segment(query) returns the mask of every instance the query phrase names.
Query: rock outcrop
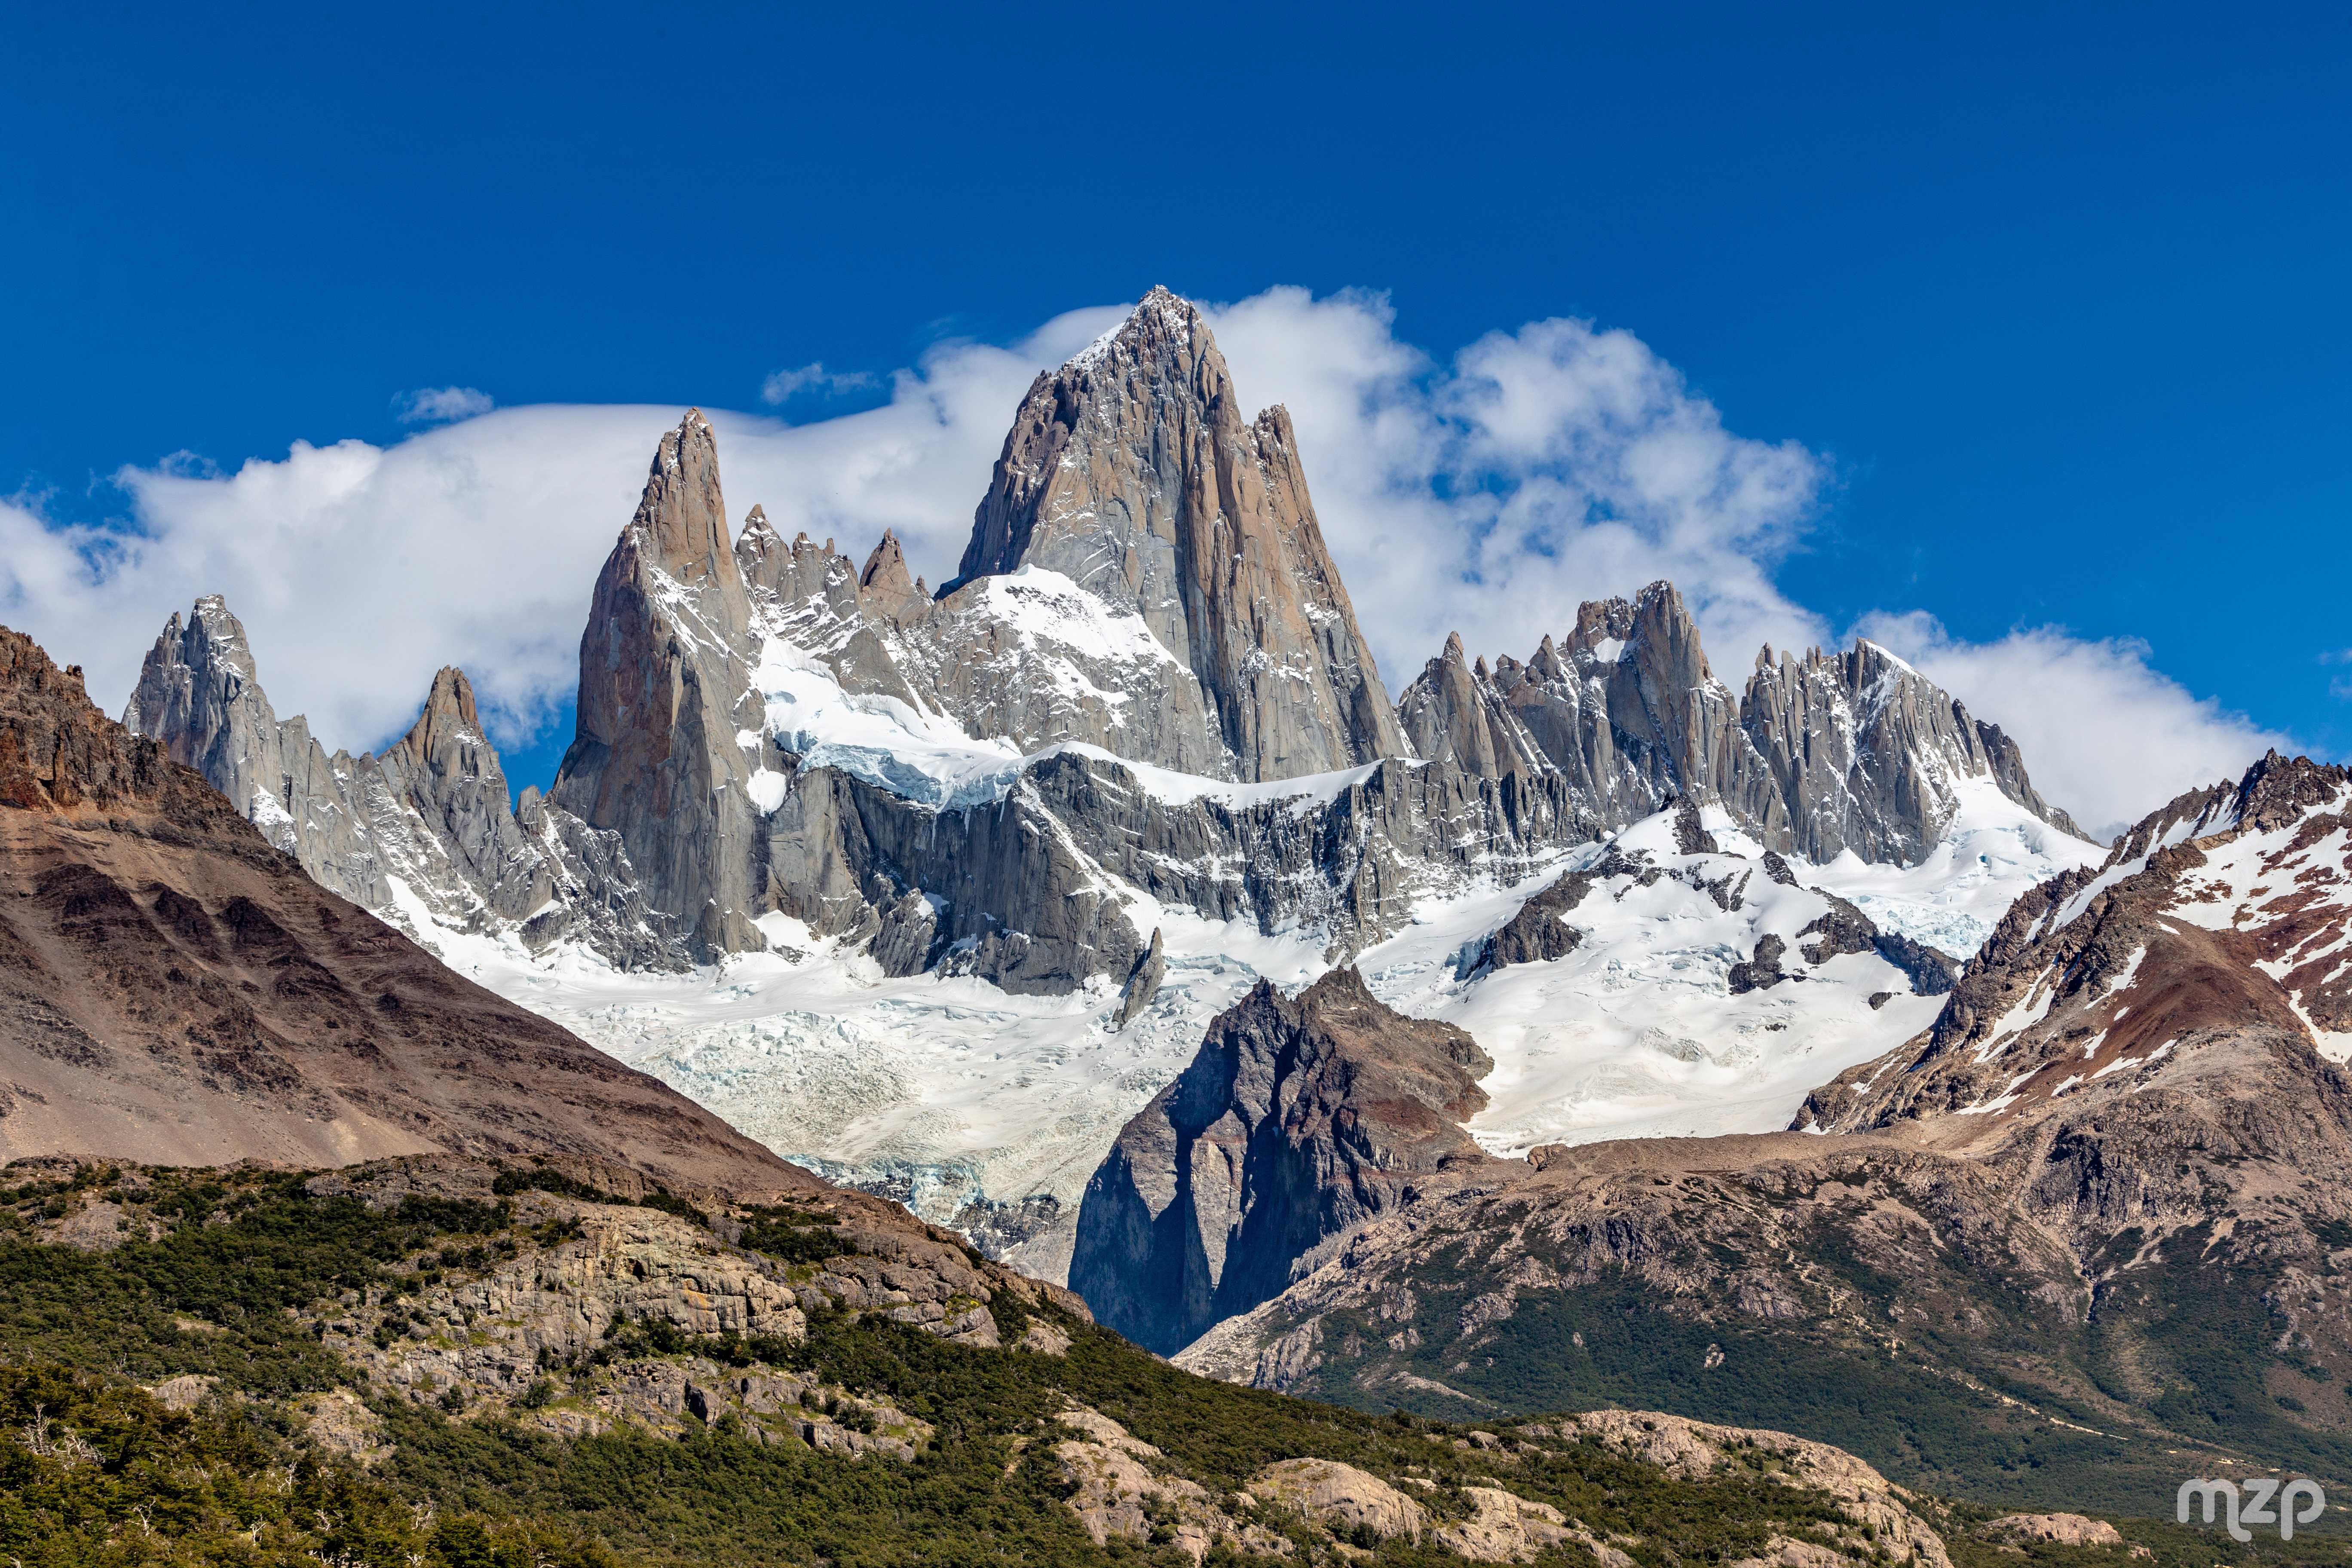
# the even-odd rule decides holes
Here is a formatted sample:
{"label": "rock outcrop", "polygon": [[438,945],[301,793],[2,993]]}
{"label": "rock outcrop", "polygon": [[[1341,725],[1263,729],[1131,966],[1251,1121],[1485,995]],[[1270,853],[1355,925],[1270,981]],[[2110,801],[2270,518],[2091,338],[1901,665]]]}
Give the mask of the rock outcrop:
{"label": "rock outcrop", "polygon": [[[824,664],[846,694],[894,698],[924,713],[938,711],[935,698],[911,685],[899,665],[906,661],[903,642],[894,635],[903,621],[922,619],[929,606],[904,583],[905,566],[895,539],[887,534],[863,574],[848,556],[835,552],[831,539],[818,546],[803,531],[787,543],[776,531],[757,504],[748,513],[732,548],[761,635],[779,637]],[[895,576],[886,574],[886,564],[895,564]]]}
{"label": "rock outcrop", "polygon": [[689,410],[677,430],[663,436],[637,509],[600,573],[582,643],[576,734],[548,797],[553,805],[621,837],[650,907],[676,921],[701,957],[765,948],[754,921],[762,909],[759,858],[765,837],[751,785],[766,717],[751,677],[759,663],[749,597],[729,534],[712,428],[698,410]]}
{"label": "rock outcrop", "polygon": [[1119,329],[1033,384],[1009,434],[955,580],[941,598],[979,579],[1031,566],[1059,574],[1117,612],[1135,614],[1199,687],[1213,724],[1202,749],[1184,741],[1162,755],[1120,752],[1162,765],[1256,782],[1339,770],[1406,751],[1372,658],[1318,529],[1288,414],[1277,405],[1248,420],[1201,311],[1164,289],[1154,289]]}
{"label": "rock outcrop", "polygon": [[1843,655],[1811,650],[1803,659],[1762,649],[1740,704],[1740,727],[1786,813],[1787,841],[1767,843],[1823,863],[1849,849],[1868,862],[1915,863],[1925,858],[1958,807],[1958,780],[1989,778],[2008,798],[2063,832],[2084,837],[2069,816],[2044,802],[2030,783],[2018,747],[1996,727],[1971,719],[1964,707],[1894,655],[1866,640]]}
{"label": "rock outcrop", "polygon": [[655,1079],[625,1068],[554,1025],[458,977],[400,933],[320,887],[192,769],[173,761],[160,742],[106,719],[88,700],[79,669],[60,670],[28,639],[0,628],[0,1150],[12,1157],[56,1152],[205,1165],[248,1158],[320,1163],[424,1151],[593,1152],[677,1182],[737,1191],[785,1192],[818,1184]]}
{"label": "rock outcrop", "polygon": [[1296,1551],[1290,1540],[1246,1519],[1237,1519],[1196,1480],[1173,1472],[1164,1450],[1134,1437],[1126,1428],[1094,1409],[1081,1406],[1060,1413],[1056,1424],[1068,1434],[1052,1447],[1069,1506],[1098,1547],[1116,1538],[1137,1542],[1165,1541],[1198,1563],[1219,1547],[1250,1556],[1288,1557]]}
{"label": "rock outcrop", "polygon": [[2113,1524],[2077,1514],[2054,1513],[2051,1514],[2014,1514],[1989,1521],[1979,1533],[1993,1541],[2022,1545],[2044,1543],[2065,1546],[2122,1546],[2125,1541]]}
{"label": "rock outcrop", "polygon": [[1405,1018],[1380,1004],[1351,967],[1332,972],[1292,1001],[1265,982],[1213,1024],[1193,1063],[1128,1124],[1086,1192],[1070,1280],[1104,1322],[1147,1347],[1172,1353],[1215,1322],[1280,1291],[1298,1265],[1365,1220],[1394,1207],[1413,1184],[1486,1164],[1487,1158],[1457,1124],[1486,1102],[1475,1080],[1493,1066],[1469,1035],[1450,1026]]}
{"label": "rock outcrop", "polygon": [[262,687],[248,636],[219,595],[199,598],[184,625],[175,614],[149,653],[122,723],[154,739],[236,804],[273,845],[296,858],[313,879],[436,951],[443,931],[509,936],[534,952],[563,941],[581,944],[619,969],[656,971],[687,968],[691,959],[666,920],[647,908],[618,836],[596,830],[527,789],[519,809],[511,808],[500,758],[484,732],[467,678],[453,667],[438,672],[415,725],[383,755],[324,752],[300,716],[278,721]]}
{"label": "rock outcrop", "polygon": [[1138,960],[1123,986],[1119,1004],[1111,1024],[1114,1032],[1122,1030],[1151,1003],[1167,973],[1162,931],[1155,927],[1149,950]]}
{"label": "rock outcrop", "polygon": [[1843,1449],[1779,1431],[1722,1427],[1668,1415],[1617,1410],[1584,1413],[1543,1429],[1546,1435],[1579,1438],[1688,1479],[1753,1466],[1791,1486],[1812,1489],[1834,1500],[1844,1518],[1828,1527],[1828,1539],[1802,1540],[1779,1534],[1765,1543],[1759,1561],[1790,1565],[1819,1561],[1817,1552],[1836,1556],[1883,1549],[1927,1568],[1951,1568],[1948,1549],[1917,1504],[1873,1467]]}
{"label": "rock outcrop", "polygon": [[1463,973],[1465,978],[1511,964],[1554,961],[1577,949],[1584,934],[1568,922],[1568,916],[1591,890],[1595,879],[1582,872],[1565,873],[1528,899],[1511,919],[1486,938]]}
{"label": "rock outcrop", "polygon": [[1418,1539],[1429,1516],[1422,1506],[1388,1483],[1353,1466],[1313,1457],[1282,1460],[1264,1468],[1253,1479],[1248,1489],[1251,1496],[1330,1523],[1358,1540]]}

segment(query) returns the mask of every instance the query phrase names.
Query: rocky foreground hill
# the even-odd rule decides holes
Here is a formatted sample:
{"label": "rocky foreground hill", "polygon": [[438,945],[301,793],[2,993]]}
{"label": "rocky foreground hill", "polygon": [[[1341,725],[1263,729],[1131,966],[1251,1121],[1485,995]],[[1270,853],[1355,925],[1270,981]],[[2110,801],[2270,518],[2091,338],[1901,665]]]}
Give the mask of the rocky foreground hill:
{"label": "rocky foreground hill", "polygon": [[[1890,1563],[1989,1568],[2021,1542],[2086,1545],[2119,1563],[2160,1553],[2164,1568],[2214,1555],[2191,1531],[2065,1515],[2010,1515],[1911,1493],[1843,1451],[1779,1433],[1622,1410],[1475,1426],[1373,1415],[1199,1379],[1092,1325],[1076,1300],[899,1229],[872,1227],[823,1193],[770,1205],[677,1201],[627,1169],[580,1159],[499,1161],[426,1155],[319,1173],[252,1166],[205,1171],[20,1161],[1,1180],[0,1549],[22,1563],[364,1563],[390,1568],[609,1568],[639,1563],[1547,1563],[1647,1568],[1699,1561],[1751,1568]],[[2342,1559],[2307,1535],[2298,1562]]]}
{"label": "rocky foreground hill", "polygon": [[[2183,797],[2120,839],[2103,868],[2062,877],[2021,900],[1917,1039],[1817,1090],[1786,1134],[1541,1147],[1525,1163],[1480,1163],[1353,1216],[1292,1257],[1288,1288],[1185,1347],[1181,1364],[1266,1387],[1478,1419],[1616,1401],[1836,1438],[1901,1479],[2028,1500],[2155,1512],[2195,1466],[2352,1474],[2352,1089],[2344,1074],[2342,974],[2352,896],[2352,773],[2273,755],[2236,784]],[[1125,1203],[1133,1155],[1106,1164],[1087,1202]],[[1344,1210],[1358,1184],[1333,1171],[1324,1212]],[[1327,1135],[1312,1117],[1283,1123],[1293,1149]],[[1831,920],[1805,952],[1845,941]],[[1357,1125],[1357,1145],[1377,1146],[1381,1129]]]}

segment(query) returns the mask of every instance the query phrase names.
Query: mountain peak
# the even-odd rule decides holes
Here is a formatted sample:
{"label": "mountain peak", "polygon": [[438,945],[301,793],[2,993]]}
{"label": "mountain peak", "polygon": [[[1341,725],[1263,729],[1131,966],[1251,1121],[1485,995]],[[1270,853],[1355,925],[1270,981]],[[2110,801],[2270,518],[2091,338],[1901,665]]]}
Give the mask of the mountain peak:
{"label": "mountain peak", "polygon": [[450,747],[475,749],[487,759],[487,770],[482,769],[479,758],[469,758],[469,772],[487,772],[499,774],[503,795],[502,770],[495,749],[490,747],[481,729],[474,692],[462,669],[446,666],[437,671],[420,716],[393,751],[414,762],[426,764],[444,755]]}
{"label": "mountain peak", "polygon": [[751,842],[756,812],[746,791],[753,765],[732,738],[764,720],[751,674],[759,664],[749,592],[728,533],[714,432],[698,410],[689,410],[677,429],[662,436],[637,508],[600,571],[581,648],[575,736],[549,795],[552,802],[594,827],[618,834],[652,908],[678,921],[703,953],[763,950],[766,942],[751,921],[756,897],[750,859],[718,857],[717,844]]}
{"label": "mountain peak", "polygon": [[1118,615],[1135,615],[1196,681],[1217,731],[1209,754],[1231,753],[1237,774],[1253,781],[1333,771],[1406,750],[1317,521],[1287,416],[1276,408],[1246,422],[1229,370],[1198,307],[1156,287],[1118,329],[1033,384],[1010,430],[955,579],[940,591],[945,600],[973,580],[1033,566],[1063,574]]}
{"label": "mountain peak", "polygon": [[629,530],[644,541],[643,549],[655,567],[684,582],[735,583],[740,597],[740,578],[730,544],[713,429],[698,409],[690,409],[677,429],[663,434]]}
{"label": "mountain peak", "polygon": [[858,598],[862,605],[897,625],[920,617],[929,608],[928,596],[910,580],[901,546],[893,531],[886,529],[881,540],[870,554],[858,576]]}
{"label": "mountain peak", "polygon": [[441,711],[454,712],[460,721],[470,727],[478,727],[478,712],[474,692],[462,668],[446,665],[437,671],[428,696],[427,712]]}

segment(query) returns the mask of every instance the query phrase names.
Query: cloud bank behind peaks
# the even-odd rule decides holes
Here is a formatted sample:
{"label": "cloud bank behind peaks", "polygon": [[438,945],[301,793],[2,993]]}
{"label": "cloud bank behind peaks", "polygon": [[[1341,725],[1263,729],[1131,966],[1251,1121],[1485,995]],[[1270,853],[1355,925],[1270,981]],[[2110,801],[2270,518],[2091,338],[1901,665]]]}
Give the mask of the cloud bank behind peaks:
{"label": "cloud bank behind peaks", "polygon": [[1896,652],[1983,719],[1998,723],[2020,743],[2037,787],[2104,842],[2179,794],[2236,777],[2266,750],[2295,751],[2294,740],[2193,693],[2147,663],[2149,646],[2135,638],[2084,640],[2051,626],[2019,628],[1990,643],[1954,639],[1933,616],[1917,610],[1905,615],[1874,614],[1855,632]]}
{"label": "cloud bank behind peaks", "polygon": [[[1208,312],[1246,407],[1289,406],[1324,530],[1393,693],[1458,629],[1478,652],[1524,657],[1570,625],[1577,604],[1669,577],[1683,589],[1717,659],[1736,676],[1757,647],[1830,643],[1832,629],[1773,584],[1831,477],[1827,463],[1798,444],[1745,438],[1634,334],[1559,319],[1488,334],[1442,363],[1398,339],[1383,297],[1277,289]],[[352,439],[247,462],[231,474],[176,460],[117,475],[131,514],[111,529],[52,523],[28,503],[0,503],[0,616],[87,668],[93,698],[119,710],[163,619],[202,593],[223,592],[247,625],[279,713],[306,712],[329,745],[378,746],[408,727],[436,668],[457,662],[473,677],[495,739],[511,747],[548,726],[575,681],[579,632],[596,572],[634,507],[654,445],[683,410],[652,405],[494,407],[469,388],[413,394],[419,432],[385,448]],[[1010,421],[1031,380],[1124,319],[1128,306],[1071,310],[1009,346],[949,342],[892,375],[881,406],[803,424],[712,408],[732,518],[761,503],[773,521],[862,556],[888,527],[932,584],[952,574]],[[2133,816],[2180,788],[2239,767],[2273,738],[2150,670],[2142,649],[2035,630],[1980,647],[1954,641],[1926,614],[1874,617],[1871,631],[2020,738],[2042,791],[2091,824]],[[814,365],[769,378],[772,397],[839,391],[856,380]]]}
{"label": "cloud bank behind peaks", "polygon": [[1824,463],[1794,442],[1773,444],[1736,437],[1675,370],[1630,332],[1555,319],[1483,337],[1441,367],[1394,337],[1385,299],[1354,293],[1312,300],[1302,289],[1278,289],[1211,314],[1245,404],[1286,403],[1293,414],[1318,515],[1391,689],[1402,689],[1456,629],[1479,651],[1528,658],[1543,636],[1565,630],[1580,600],[1627,594],[1661,577],[1675,581],[1691,602],[1712,647],[1751,650],[1762,642],[1822,641],[1826,625],[1780,595],[1769,574],[1797,539],[1828,475]]}

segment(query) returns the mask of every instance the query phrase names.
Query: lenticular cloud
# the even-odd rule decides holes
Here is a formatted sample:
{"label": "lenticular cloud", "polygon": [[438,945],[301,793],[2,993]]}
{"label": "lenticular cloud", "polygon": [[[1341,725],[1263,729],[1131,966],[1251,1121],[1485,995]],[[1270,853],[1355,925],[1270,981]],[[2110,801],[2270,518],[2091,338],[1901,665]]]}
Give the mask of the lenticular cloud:
{"label": "lenticular cloud", "polygon": [[[1798,444],[1743,437],[1636,335],[1557,319],[1487,334],[1443,363],[1396,338],[1384,297],[1280,288],[1207,312],[1245,404],[1289,407],[1321,524],[1392,694],[1458,629],[1479,653],[1525,656],[1571,621],[1577,603],[1672,578],[1696,612],[1719,675],[1738,678],[1759,644],[1827,643],[1832,627],[1778,591],[1772,573],[1802,534],[1828,476],[1825,462]],[[330,745],[373,746],[404,729],[439,665],[467,668],[501,743],[518,744],[546,726],[575,680],[579,632],[597,569],[633,508],[654,445],[681,410],[650,405],[495,407],[469,388],[416,394],[419,433],[384,448],[352,439],[247,461],[229,474],[173,461],[121,471],[129,515],[110,528],[55,524],[27,502],[0,503],[0,616],[82,665],[100,706],[118,708],[163,618],[202,593],[224,592],[251,631],[280,711],[304,711]],[[803,424],[712,408],[732,516],[759,502],[786,536],[801,530],[861,556],[887,527],[932,585],[952,574],[1009,421],[1030,381],[1124,318],[1125,306],[1073,310],[1011,346],[947,342],[892,376],[880,406]],[[1928,616],[1887,615],[1864,627],[2021,740],[2042,790],[2093,824],[2135,816],[2184,782],[2226,773],[2275,738],[2147,669],[2142,651],[2039,629],[1980,646],[1953,641]]]}

